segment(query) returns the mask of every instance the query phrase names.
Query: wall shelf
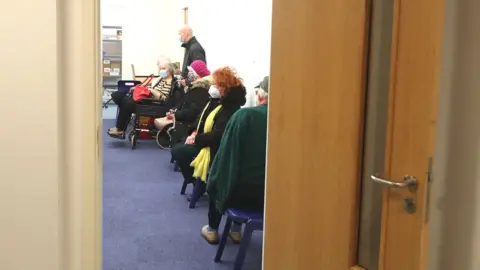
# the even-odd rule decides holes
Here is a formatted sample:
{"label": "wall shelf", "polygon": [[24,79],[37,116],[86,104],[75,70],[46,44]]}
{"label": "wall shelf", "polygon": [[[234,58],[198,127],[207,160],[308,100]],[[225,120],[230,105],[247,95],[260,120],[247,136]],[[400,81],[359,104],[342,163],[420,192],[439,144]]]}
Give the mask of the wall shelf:
{"label": "wall shelf", "polygon": [[103,100],[105,101],[111,98],[111,93],[117,90],[117,85],[122,76],[122,26],[102,26],[102,64],[103,86]]}

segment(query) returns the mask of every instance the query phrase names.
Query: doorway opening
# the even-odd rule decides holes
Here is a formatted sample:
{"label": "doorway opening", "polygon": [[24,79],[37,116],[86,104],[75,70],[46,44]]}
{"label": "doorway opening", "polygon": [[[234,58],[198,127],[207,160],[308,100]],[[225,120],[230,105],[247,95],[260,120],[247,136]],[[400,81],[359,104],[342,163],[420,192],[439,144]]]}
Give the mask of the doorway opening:
{"label": "doorway opening", "polygon": [[[204,101],[191,93],[204,91],[207,96],[210,89],[202,86],[217,70],[227,66],[239,77],[246,90],[243,108],[255,108],[257,87],[269,73],[272,5],[272,1],[244,1],[240,3],[227,3],[213,0],[186,4],[163,0],[137,2],[125,1],[101,0],[102,9],[102,32],[103,124],[103,270],[132,269],[230,269],[235,262],[239,247],[228,240],[220,265],[211,261],[217,250],[218,245],[209,245],[201,236],[202,226],[208,223],[209,197],[205,193],[193,204],[194,187],[189,183],[183,191],[184,171],[172,159],[172,148],[181,143],[174,138],[181,131],[182,123],[195,121],[180,118],[194,110],[193,120],[199,119],[211,100],[198,108],[193,106]],[[191,60],[187,65],[199,78],[185,83],[184,62],[190,61],[185,55],[185,45],[194,38],[203,47],[204,53],[202,60],[206,64],[200,70]],[[244,269],[261,269],[263,234],[260,230],[254,232],[243,265]],[[157,103],[146,104],[144,100],[153,99],[153,95],[140,101],[135,99],[135,86],[149,80],[152,74],[152,79],[146,86],[152,94],[165,82],[171,92],[157,100],[161,106],[155,107]],[[163,119],[171,109],[176,109],[174,125],[164,129],[158,127],[155,119]],[[155,117],[148,116],[144,108],[168,107],[168,111],[155,111]],[[177,97],[172,93],[182,93],[182,100],[169,103]],[[191,31],[192,38],[187,41],[184,35],[185,30]],[[226,218],[222,217],[219,233],[223,229]],[[245,13],[258,18],[253,22]],[[206,68],[211,75],[204,75]],[[225,25],[218,21],[229,21]],[[117,134],[111,130],[123,132]]]}

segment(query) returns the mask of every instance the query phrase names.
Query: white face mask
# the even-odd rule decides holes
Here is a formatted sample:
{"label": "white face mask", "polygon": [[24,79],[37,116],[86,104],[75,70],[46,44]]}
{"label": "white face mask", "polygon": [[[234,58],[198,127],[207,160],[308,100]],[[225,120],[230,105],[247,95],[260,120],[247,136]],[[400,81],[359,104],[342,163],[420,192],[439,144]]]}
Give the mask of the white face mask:
{"label": "white face mask", "polygon": [[221,98],[221,95],[219,89],[212,85],[209,89],[209,93],[212,98]]}

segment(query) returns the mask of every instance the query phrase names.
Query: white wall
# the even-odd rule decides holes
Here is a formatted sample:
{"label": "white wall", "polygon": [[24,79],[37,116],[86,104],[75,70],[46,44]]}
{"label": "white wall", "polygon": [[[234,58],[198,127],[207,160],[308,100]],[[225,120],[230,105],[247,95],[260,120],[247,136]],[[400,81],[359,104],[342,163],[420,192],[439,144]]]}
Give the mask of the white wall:
{"label": "white wall", "polygon": [[146,75],[157,72],[156,61],[159,56],[164,55],[170,58],[175,62],[183,60],[183,50],[178,39],[178,30],[183,24],[183,15],[180,3],[176,1],[160,0],[137,0],[133,1],[119,0],[101,0],[101,20],[103,25],[118,25],[123,27],[123,52],[122,75],[123,79],[132,79],[131,64],[134,64],[136,73],[142,75]]}
{"label": "white wall", "polygon": [[114,26],[122,26],[125,20],[123,15],[126,11],[125,6],[127,2],[126,0],[100,0],[101,22],[103,25]]}
{"label": "white wall", "polygon": [[247,87],[251,88],[257,84],[264,76],[269,75],[270,65],[271,28],[272,8],[272,0],[244,0],[240,1],[234,0],[197,0],[188,2],[189,12],[189,23],[194,30],[194,33],[206,50],[208,66],[212,71],[217,68],[227,65],[235,67],[244,81]]}
{"label": "white wall", "polygon": [[480,78],[478,74],[480,67],[480,37],[477,32],[480,27],[480,18],[478,14],[480,4],[479,0],[464,0],[462,1],[445,1],[446,7],[446,18],[444,42],[443,63],[439,105],[438,130],[431,201],[429,270],[480,270],[480,105]]}
{"label": "white wall", "polygon": [[257,84],[264,76],[269,74],[270,62],[272,0],[245,0],[241,1],[231,0],[206,0],[184,1],[154,0],[138,0],[134,1],[118,0],[102,0],[102,25],[123,25],[123,79],[131,78],[131,70],[130,65],[134,63],[137,74],[149,74],[156,71],[156,58],[161,55],[166,55],[174,61],[183,61],[183,51],[178,40],[178,30],[183,24],[183,13],[182,8],[188,6],[189,10],[189,23],[192,27],[197,38],[206,50],[208,66],[212,71],[219,67],[227,65],[235,67],[244,80],[247,87],[251,88]]}

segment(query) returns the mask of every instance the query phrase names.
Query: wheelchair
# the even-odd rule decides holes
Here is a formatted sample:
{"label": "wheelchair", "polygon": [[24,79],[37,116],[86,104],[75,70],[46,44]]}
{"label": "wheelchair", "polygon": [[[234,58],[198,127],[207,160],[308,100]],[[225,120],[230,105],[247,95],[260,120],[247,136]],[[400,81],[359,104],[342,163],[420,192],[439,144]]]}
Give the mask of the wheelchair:
{"label": "wheelchair", "polygon": [[144,99],[136,104],[136,111],[130,120],[130,122],[133,122],[131,131],[128,136],[132,149],[136,149],[137,141],[140,139],[156,139],[158,144],[160,148],[167,149],[163,147],[164,143],[159,143],[157,139],[162,130],[157,130],[154,124],[154,119],[157,118],[164,117],[168,111],[164,101],[153,99]]}
{"label": "wheelchair", "polygon": [[[167,125],[161,130],[157,129],[154,124],[154,119],[164,117],[169,110],[166,105],[168,101],[164,101],[153,99],[149,99],[147,98],[137,102],[135,112],[130,119],[123,135],[120,139],[126,139],[126,134],[128,134],[128,139],[131,144],[132,149],[135,149],[139,139],[155,139],[159,147],[163,149],[171,149],[171,143],[172,133],[175,128],[175,123]],[[118,82],[118,91],[131,95],[129,92],[131,87],[132,87],[142,83],[139,81],[122,80]],[[108,100],[104,105],[108,104]],[[118,115],[118,108],[117,110],[117,117]]]}
{"label": "wheelchair", "polygon": [[172,145],[172,134],[175,129],[175,121],[174,119],[172,124],[170,124],[166,125],[163,129],[157,131],[156,137],[155,137],[158,147],[165,150],[171,149]]}

